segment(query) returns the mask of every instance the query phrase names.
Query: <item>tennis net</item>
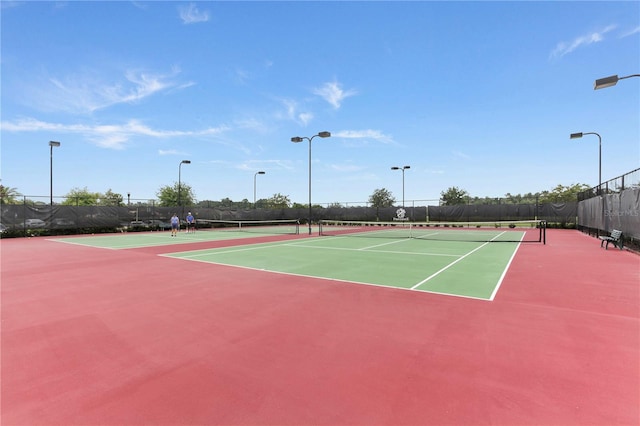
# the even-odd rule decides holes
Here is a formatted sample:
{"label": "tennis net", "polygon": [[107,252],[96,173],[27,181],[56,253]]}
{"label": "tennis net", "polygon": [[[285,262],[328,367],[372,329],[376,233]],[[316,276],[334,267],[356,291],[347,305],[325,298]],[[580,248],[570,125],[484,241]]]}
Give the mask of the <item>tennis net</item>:
{"label": "tennis net", "polygon": [[299,234],[299,220],[295,219],[285,220],[214,220],[198,219],[197,223],[213,230],[230,231],[249,232],[265,234]]}
{"label": "tennis net", "polygon": [[319,223],[319,235],[326,236],[387,238],[401,239],[406,238],[429,240],[463,241],[474,242],[541,242],[546,245],[546,222],[542,220],[516,221],[466,222],[370,222],[322,220]]}

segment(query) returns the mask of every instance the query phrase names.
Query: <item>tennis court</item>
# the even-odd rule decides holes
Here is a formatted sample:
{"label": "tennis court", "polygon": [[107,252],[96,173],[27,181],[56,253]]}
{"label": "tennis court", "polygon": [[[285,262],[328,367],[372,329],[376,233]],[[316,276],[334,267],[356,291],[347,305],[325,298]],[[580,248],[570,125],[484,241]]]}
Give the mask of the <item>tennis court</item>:
{"label": "tennis court", "polygon": [[[318,237],[295,241],[280,241],[260,243],[260,239],[253,239],[249,245],[193,250],[184,249],[166,256],[180,259],[239,267],[279,273],[343,281],[351,283],[373,285],[489,300],[493,300],[520,244],[524,241],[542,242],[543,229],[541,221],[475,223],[457,226],[443,223],[415,226],[409,223],[363,222],[342,222],[322,221],[319,228]],[[65,238],[55,241],[112,249],[124,249],[240,239],[249,236],[269,236],[283,234],[299,235],[298,223],[265,223],[258,221],[211,221],[220,227],[201,232],[181,233],[175,238],[168,232]]]}
{"label": "tennis court", "polygon": [[445,241],[429,241],[412,238],[394,238],[384,241],[378,239],[343,237],[317,237],[298,241],[278,242],[174,253],[166,256],[193,261],[206,262],[287,274],[422,291],[492,300],[520,243],[505,243]]}
{"label": "tennis court", "polygon": [[53,241],[117,250],[145,247],[151,247],[180,244],[188,244],[240,239],[261,236],[288,235],[299,235],[299,225],[297,220],[267,221],[249,221],[248,223],[241,221],[211,220],[207,224],[225,225],[221,228],[204,228],[189,232],[181,231],[176,238],[172,236],[170,231],[144,232],[113,234],[86,235],[77,237],[54,238]]}
{"label": "tennis court", "polygon": [[538,243],[538,228],[478,230],[444,236],[445,229],[412,230],[411,237],[396,235],[398,226],[375,230],[344,224],[328,224],[323,236],[220,230],[205,231],[173,237],[149,233],[57,238],[42,237],[0,240],[2,263],[2,425],[128,425],[151,424],[213,425],[401,425],[445,424],[502,425],[630,425],[639,423],[640,289],[640,256],[625,250],[602,250],[597,239],[573,230],[547,230],[546,244]]}

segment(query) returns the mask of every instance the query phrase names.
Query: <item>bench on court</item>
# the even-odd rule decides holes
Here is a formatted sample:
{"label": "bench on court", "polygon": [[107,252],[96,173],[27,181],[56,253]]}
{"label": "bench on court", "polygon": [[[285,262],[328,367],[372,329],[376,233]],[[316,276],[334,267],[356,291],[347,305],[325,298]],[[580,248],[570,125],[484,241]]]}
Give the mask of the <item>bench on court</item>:
{"label": "bench on court", "polygon": [[622,231],[614,229],[609,236],[600,236],[599,238],[601,241],[601,248],[605,243],[605,249],[608,249],[608,246],[610,243],[619,248],[622,249],[623,247]]}

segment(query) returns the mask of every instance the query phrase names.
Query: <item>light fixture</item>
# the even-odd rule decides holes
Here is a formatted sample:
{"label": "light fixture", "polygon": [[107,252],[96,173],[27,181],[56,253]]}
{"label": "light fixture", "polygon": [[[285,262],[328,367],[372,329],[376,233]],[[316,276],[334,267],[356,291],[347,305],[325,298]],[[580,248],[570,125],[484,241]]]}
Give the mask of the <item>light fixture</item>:
{"label": "light fixture", "polygon": [[615,86],[619,80],[625,79],[633,77],[640,77],[640,74],[634,74],[622,77],[618,77],[618,75],[615,75],[598,79],[594,82],[594,90]]}
{"label": "light fixture", "polygon": [[308,184],[309,188],[308,192],[309,198],[309,210],[308,225],[309,235],[311,235],[312,231],[311,225],[312,215],[311,187],[311,144],[312,140],[316,137],[326,138],[331,137],[331,133],[327,131],[323,131],[311,137],[301,137],[297,136],[291,138],[291,142],[295,143],[299,143],[306,139],[309,141],[309,162],[308,166],[309,174],[309,180]]}
{"label": "light fixture", "polygon": [[61,143],[57,141],[49,141],[50,151],[50,206],[53,206],[53,148],[56,147],[60,147]]}

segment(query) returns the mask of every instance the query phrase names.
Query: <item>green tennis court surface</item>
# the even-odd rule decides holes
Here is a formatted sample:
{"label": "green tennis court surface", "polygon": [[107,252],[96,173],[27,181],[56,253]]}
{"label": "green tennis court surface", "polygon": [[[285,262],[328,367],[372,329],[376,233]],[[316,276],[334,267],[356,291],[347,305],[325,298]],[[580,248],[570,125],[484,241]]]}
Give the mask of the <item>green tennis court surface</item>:
{"label": "green tennis court surface", "polygon": [[280,235],[277,229],[265,229],[260,230],[254,229],[250,231],[230,230],[204,230],[193,233],[186,233],[182,231],[175,237],[171,237],[171,232],[167,231],[136,233],[110,234],[60,238],[52,239],[54,241],[115,250],[157,246],[179,244],[247,238],[263,236]]}
{"label": "green tennis court surface", "polygon": [[485,242],[426,240],[413,238],[389,239],[338,237],[318,237],[282,242],[247,245],[167,254],[168,257],[288,274],[413,290],[489,300],[493,300],[509,265],[519,246],[519,242]]}

